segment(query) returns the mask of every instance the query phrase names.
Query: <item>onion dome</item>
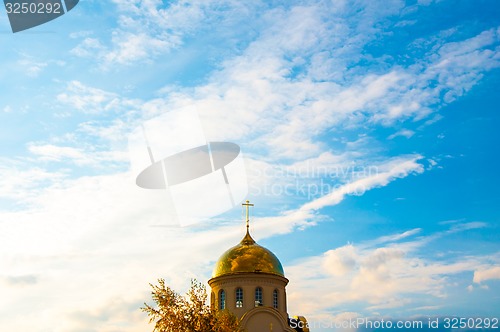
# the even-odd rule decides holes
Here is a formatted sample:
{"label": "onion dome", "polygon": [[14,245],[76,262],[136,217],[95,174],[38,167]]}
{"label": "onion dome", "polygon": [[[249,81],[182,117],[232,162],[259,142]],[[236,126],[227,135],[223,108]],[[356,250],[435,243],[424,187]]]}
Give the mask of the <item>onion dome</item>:
{"label": "onion dome", "polygon": [[277,275],[284,277],[284,270],[278,258],[269,250],[257,244],[251,236],[247,228],[247,233],[240,243],[224,252],[217,262],[212,275],[213,278],[228,275],[243,273],[265,273]]}

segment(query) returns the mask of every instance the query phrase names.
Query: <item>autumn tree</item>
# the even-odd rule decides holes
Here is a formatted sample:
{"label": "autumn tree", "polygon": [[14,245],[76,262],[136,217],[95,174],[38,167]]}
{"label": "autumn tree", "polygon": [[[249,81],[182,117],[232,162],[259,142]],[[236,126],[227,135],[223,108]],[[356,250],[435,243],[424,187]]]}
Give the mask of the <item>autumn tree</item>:
{"label": "autumn tree", "polygon": [[156,323],[153,332],[235,332],[242,331],[240,327],[238,318],[233,314],[226,310],[218,310],[210,308],[207,304],[207,294],[205,286],[195,280],[191,280],[191,286],[186,296],[182,296],[174,291],[169,287],[165,285],[164,279],[158,279],[158,285],[150,284],[152,288],[152,298],[156,305],[151,306],[146,303],[141,309],[149,315],[150,319],[150,323]]}

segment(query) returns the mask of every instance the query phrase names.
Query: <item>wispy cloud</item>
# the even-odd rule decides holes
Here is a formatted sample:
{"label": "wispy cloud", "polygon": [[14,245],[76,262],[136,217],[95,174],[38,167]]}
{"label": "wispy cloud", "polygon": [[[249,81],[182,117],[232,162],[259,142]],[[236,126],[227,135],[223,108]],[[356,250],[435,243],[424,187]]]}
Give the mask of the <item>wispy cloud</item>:
{"label": "wispy cloud", "polygon": [[73,81],[67,84],[66,92],[63,92],[57,95],[57,101],[66,104],[70,107],[70,110],[76,110],[88,113],[95,113],[108,111],[114,109],[120,105],[120,97],[116,94],[92,87],[87,86],[78,81]]}
{"label": "wispy cloud", "polygon": [[108,70],[114,66],[133,65],[139,63],[149,62],[183,45],[185,38],[192,37],[196,29],[207,32],[207,26],[212,26],[216,22],[221,26],[225,26],[227,21],[235,20],[249,12],[251,7],[259,7],[258,3],[249,3],[245,4],[232,1],[222,1],[216,0],[190,2],[178,1],[167,4],[157,1],[127,1],[115,0],[111,2],[116,6],[117,16],[116,26],[110,36],[100,39],[83,35],[84,39],[70,52],[77,56],[94,58],[103,69]]}
{"label": "wispy cloud", "polygon": [[[204,280],[208,278],[212,263],[227,246],[228,241],[236,239],[242,234],[240,224],[215,224],[209,229],[167,229],[163,233],[147,226],[162,223],[160,216],[164,215],[162,197],[134,187],[131,173],[118,175],[85,177],[74,180],[68,180],[45,189],[30,200],[31,211],[3,213],[0,217],[12,221],[0,224],[1,246],[10,249],[2,269],[16,271],[29,271],[39,277],[31,292],[39,292],[39,296],[46,297],[53,287],[58,287],[58,294],[72,293],[83,298],[82,302],[69,305],[65,299],[53,298],[48,314],[56,314],[63,302],[68,316],[59,318],[62,325],[71,328],[79,325],[82,317],[91,321],[105,318],[96,311],[99,305],[118,297],[117,308],[126,303],[134,304],[147,295],[147,284],[160,276],[166,277],[173,287],[183,289],[191,276]],[[313,207],[304,207],[287,212],[281,216],[256,219],[252,226],[257,237],[261,238],[289,232],[307,222],[322,219],[312,214],[314,210],[340,201],[319,202]],[[388,172],[363,181],[364,191],[386,184],[395,179],[419,169],[419,163],[399,160],[380,166]],[[89,299],[80,292],[92,283],[101,285],[92,289],[93,296]],[[129,283],[144,284],[134,292],[125,291]],[[342,195],[354,194],[350,189],[359,187],[355,184],[341,189]],[[114,319],[108,323],[102,322],[104,328],[111,329],[119,320]],[[176,251],[181,244],[192,248],[181,253]],[[20,247],[14,245],[22,238],[27,245]],[[81,269],[88,271],[75,278],[75,271]],[[72,279],[71,283],[61,285],[61,279]],[[164,251],[169,257],[166,264],[164,255],[156,254]],[[142,229],[141,235],[137,236],[137,229]],[[142,322],[141,317],[137,316],[138,325]],[[169,253],[177,252],[173,257]],[[15,257],[24,257],[21,261]],[[135,267],[140,263],[141,269]],[[159,240],[168,237],[167,241]]]}
{"label": "wispy cloud", "polygon": [[406,158],[397,158],[378,165],[379,172],[352,181],[340,186],[331,188],[314,199],[310,199],[295,209],[283,211],[280,215],[275,217],[257,218],[253,224],[253,228],[257,238],[271,236],[274,234],[281,234],[290,232],[295,228],[302,228],[313,226],[320,221],[328,220],[327,216],[321,215],[321,209],[338,204],[348,196],[359,196],[372,189],[385,186],[396,179],[423,172],[423,166],[417,162],[420,158],[419,156],[410,156]]}
{"label": "wispy cloud", "polygon": [[12,286],[16,286],[31,285],[38,283],[38,279],[36,275],[18,275],[16,276],[7,276],[2,278],[6,283]]}
{"label": "wispy cloud", "polygon": [[485,281],[490,280],[500,279],[500,266],[496,266],[491,268],[474,271],[474,275],[473,280],[474,283],[481,283]]}
{"label": "wispy cloud", "polygon": [[51,144],[36,144],[32,143],[28,145],[28,150],[36,157],[39,162],[46,162],[73,163],[78,166],[108,167],[112,164],[128,163],[129,157],[127,153],[118,151],[110,151],[106,150],[102,151],[97,151],[91,148],[89,151],[82,148],[77,148],[69,146],[59,146]]}
{"label": "wispy cloud", "polygon": [[44,69],[44,68],[48,66],[48,63],[44,62],[39,62],[32,60],[24,59],[17,61],[20,66],[24,67],[26,75],[30,76],[31,77],[37,77]]}
{"label": "wispy cloud", "polygon": [[388,138],[389,139],[393,139],[397,137],[401,137],[410,138],[416,133],[414,131],[406,129],[403,129],[395,133],[390,135]]}
{"label": "wispy cloud", "polygon": [[[350,244],[326,251],[321,255],[303,259],[287,269],[288,277],[295,281],[288,292],[294,310],[299,310],[314,320],[319,320],[326,315],[332,317],[344,306],[356,303],[360,313],[368,316],[374,313],[379,314],[383,309],[408,307],[411,311],[416,306],[429,310],[440,307],[426,303],[439,303],[439,301],[429,301],[429,296],[437,299],[447,297],[448,287],[453,277],[465,272],[474,272],[474,282],[479,283],[486,280],[498,279],[498,256],[496,262],[489,255],[479,255],[464,257],[458,255],[447,262],[429,257],[427,252],[424,258],[422,250],[430,242],[450,235],[449,231],[413,238],[419,230],[410,230],[402,233],[383,237],[358,244]],[[421,295],[426,295],[428,300],[422,300]]]}
{"label": "wispy cloud", "polygon": [[19,203],[28,198],[37,196],[38,194],[44,187],[49,186],[65,178],[66,174],[63,172],[52,172],[39,167],[28,166],[24,162],[8,160],[10,161],[3,160],[0,166],[0,197],[18,202]]}

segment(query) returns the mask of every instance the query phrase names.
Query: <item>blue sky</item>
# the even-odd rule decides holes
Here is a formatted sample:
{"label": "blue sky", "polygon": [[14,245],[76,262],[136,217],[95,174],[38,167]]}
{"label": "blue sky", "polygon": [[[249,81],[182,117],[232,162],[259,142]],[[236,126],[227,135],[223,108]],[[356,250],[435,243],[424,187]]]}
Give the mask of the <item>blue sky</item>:
{"label": "blue sky", "polygon": [[[218,255],[241,239],[244,229],[240,204],[222,214],[197,215],[194,225],[174,228],[165,192],[138,188],[135,183],[142,162],[132,146],[134,130],[160,119],[174,119],[175,127],[150,133],[178,152],[197,134],[209,141],[236,142],[241,148],[245,175],[230,179],[247,190],[237,198],[254,201],[252,231],[258,242],[277,253],[291,282],[287,288],[289,315],[305,315],[311,322],[336,321],[359,317],[410,319],[421,317],[500,317],[500,273],[498,169],[500,56],[500,6],[494,1],[231,1],[82,0],[72,11],[48,23],[13,35],[4,9],[0,10],[0,143],[0,326],[7,331],[144,331],[152,328],[138,308],[149,299],[148,283],[162,277],[176,290],[186,291],[190,278],[207,281]],[[179,198],[177,207],[188,202],[208,202],[217,188],[203,186],[191,196]],[[198,116],[201,127],[168,117],[191,112]],[[170,151],[159,149],[154,152],[168,157]]]}

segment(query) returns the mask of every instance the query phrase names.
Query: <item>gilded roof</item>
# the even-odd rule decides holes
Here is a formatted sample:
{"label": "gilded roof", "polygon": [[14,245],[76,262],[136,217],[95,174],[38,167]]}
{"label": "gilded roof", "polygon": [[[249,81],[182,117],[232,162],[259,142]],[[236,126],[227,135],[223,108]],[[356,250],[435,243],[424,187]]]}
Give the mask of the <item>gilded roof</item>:
{"label": "gilded roof", "polygon": [[217,262],[213,272],[212,277],[218,277],[223,275],[252,272],[261,273],[268,273],[278,275],[284,277],[283,267],[277,257],[269,250],[257,244],[250,235],[247,229],[247,233],[240,243],[224,252]]}

